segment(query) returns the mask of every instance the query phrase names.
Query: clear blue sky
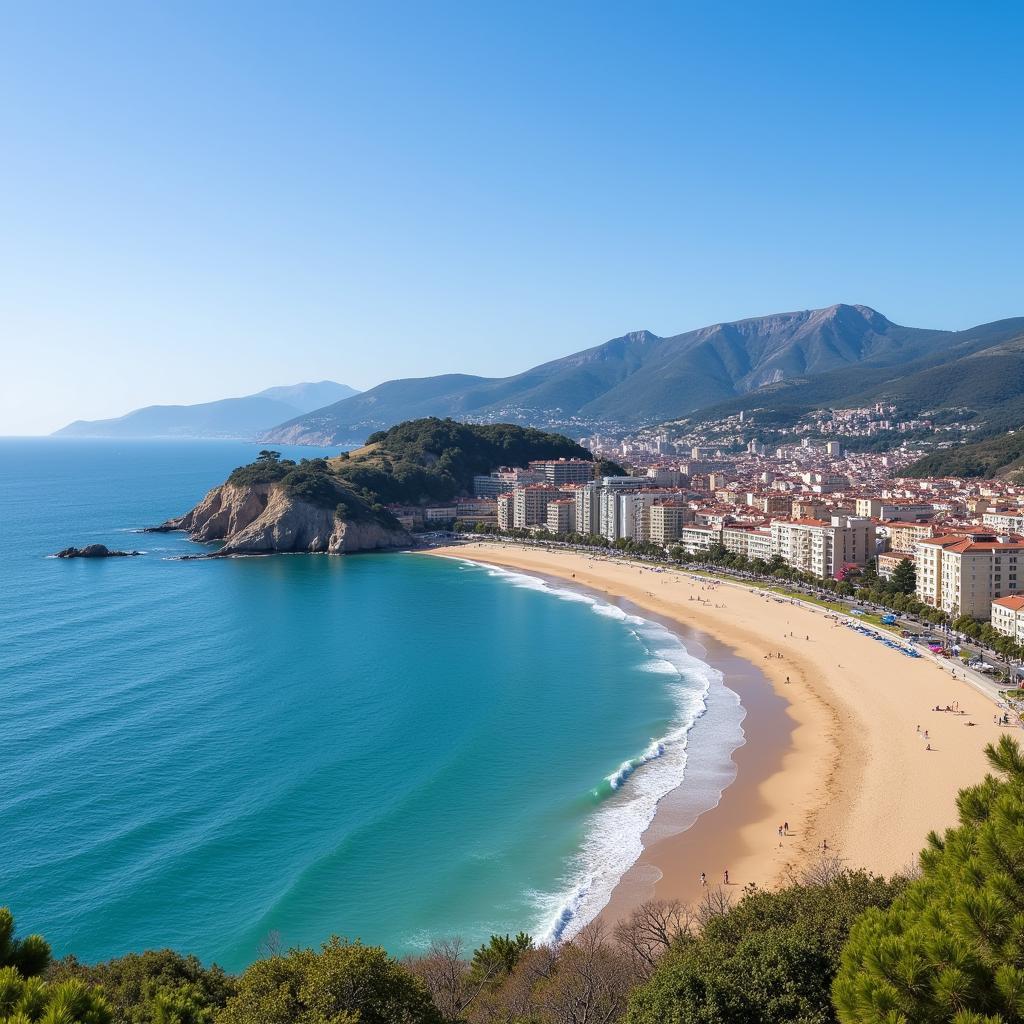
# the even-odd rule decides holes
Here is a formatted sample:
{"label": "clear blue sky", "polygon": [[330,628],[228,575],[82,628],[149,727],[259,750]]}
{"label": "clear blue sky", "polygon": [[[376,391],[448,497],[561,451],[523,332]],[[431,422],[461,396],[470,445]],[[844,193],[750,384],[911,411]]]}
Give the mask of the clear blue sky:
{"label": "clear blue sky", "polygon": [[443,3],[4,3],[0,9],[0,433],[44,433],[71,419],[115,415],[146,403],[202,401],[298,380],[331,378],[364,388],[391,377],[457,371],[502,375],[642,327],[667,335],[720,320],[847,301],[871,304],[899,323],[955,328],[1024,313],[1024,76],[1024,5],[1016,3]]}

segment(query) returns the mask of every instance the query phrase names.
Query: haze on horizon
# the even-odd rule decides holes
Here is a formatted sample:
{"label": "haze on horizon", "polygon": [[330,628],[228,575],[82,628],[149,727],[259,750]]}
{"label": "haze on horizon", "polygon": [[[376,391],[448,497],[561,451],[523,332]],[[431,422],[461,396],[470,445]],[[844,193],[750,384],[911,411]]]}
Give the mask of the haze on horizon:
{"label": "haze on horizon", "polygon": [[1014,5],[818,5],[642,6],[518,4],[503,10],[452,3],[374,7],[312,2],[297,7],[43,3],[4,9],[0,264],[0,434],[46,433],[72,420],[111,417],[148,404],[201,402],[303,380],[333,379],[363,390],[388,378],[451,372],[506,375],[639,328],[666,336],[719,321],[843,302],[869,304],[899,324],[955,329],[1023,313],[1019,243],[1024,225],[1020,62],[1024,9]]}

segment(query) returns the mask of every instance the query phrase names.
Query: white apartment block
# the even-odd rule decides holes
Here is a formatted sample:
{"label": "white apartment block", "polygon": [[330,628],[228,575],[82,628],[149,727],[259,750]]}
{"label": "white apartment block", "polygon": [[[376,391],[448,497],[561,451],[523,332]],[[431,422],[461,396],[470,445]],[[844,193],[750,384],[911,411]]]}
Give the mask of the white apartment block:
{"label": "white apartment block", "polygon": [[679,545],[689,554],[696,554],[710,549],[717,544],[721,544],[722,532],[720,528],[690,524],[683,526],[678,541]]}
{"label": "white apartment block", "polygon": [[913,521],[931,515],[935,512],[935,506],[929,502],[905,502],[891,501],[878,498],[856,498],[856,512],[857,516],[879,518],[885,520]]}
{"label": "white apartment block", "polygon": [[821,578],[831,578],[846,565],[864,566],[875,553],[875,525],[868,519],[859,517],[833,516],[830,521],[814,519],[776,520],[771,523],[772,555],[779,554],[788,565]]}
{"label": "white apartment block", "polygon": [[997,533],[1024,533],[1024,514],[1004,512],[985,512],[982,516],[982,521],[985,526]]}
{"label": "white apartment block", "polygon": [[760,558],[767,562],[772,556],[772,533],[770,528],[734,525],[723,526],[722,533],[722,543],[726,550],[734,554],[741,554],[750,559]]}
{"label": "white apartment block", "polygon": [[1019,643],[1024,641],[1024,596],[1008,596],[992,600],[991,606],[991,624],[996,631],[1012,638]]}
{"label": "white apartment block", "polygon": [[918,542],[915,554],[917,574],[917,596],[922,602],[939,608],[951,616],[966,615],[982,620],[991,615],[992,600],[1024,591],[1024,578],[1018,578],[1018,566],[1024,564],[1024,541],[1017,537],[999,536],[991,532],[971,531],[960,535],[952,535],[927,539]]}

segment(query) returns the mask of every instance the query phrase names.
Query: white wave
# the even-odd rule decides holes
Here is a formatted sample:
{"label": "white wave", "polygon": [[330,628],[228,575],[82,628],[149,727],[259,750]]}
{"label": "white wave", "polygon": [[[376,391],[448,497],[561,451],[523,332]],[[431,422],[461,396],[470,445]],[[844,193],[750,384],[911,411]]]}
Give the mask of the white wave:
{"label": "white wave", "polygon": [[662,624],[626,612],[616,605],[526,574],[465,560],[469,564],[486,569],[490,576],[506,579],[511,585],[589,604],[594,613],[626,623],[647,656],[639,667],[642,671],[664,675],[676,706],[672,724],[664,736],[653,739],[644,752],[625,761],[606,779],[614,793],[593,814],[580,849],[572,861],[560,887],[555,892],[530,894],[539,914],[532,932],[541,942],[556,943],[570,938],[591,922],[607,904],[614,887],[643,851],[642,837],[653,821],[659,801],[685,781],[689,734],[695,723],[707,713],[709,695],[723,696],[721,725],[716,725],[711,755],[716,761],[700,772],[704,787],[693,795],[702,810],[716,805],[731,777],[722,764],[732,765],[731,752],[743,743],[742,710],[738,696],[725,685],[721,672],[690,654],[682,640]]}

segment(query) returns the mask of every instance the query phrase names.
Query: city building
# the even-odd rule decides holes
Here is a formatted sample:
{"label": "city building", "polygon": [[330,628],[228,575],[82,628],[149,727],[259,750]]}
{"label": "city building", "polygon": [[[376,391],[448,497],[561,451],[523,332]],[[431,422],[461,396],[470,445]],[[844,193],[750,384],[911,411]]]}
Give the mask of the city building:
{"label": "city building", "polygon": [[661,500],[652,504],[648,511],[650,542],[666,545],[676,542],[680,537],[684,526],[693,521],[693,512],[684,502]]}
{"label": "city building", "polygon": [[585,483],[594,479],[595,463],[591,461],[582,459],[567,459],[563,458],[555,460],[536,460],[529,463],[530,470],[541,475],[546,482],[556,485],[571,483]]}
{"label": "city building", "polygon": [[517,488],[513,493],[513,524],[515,528],[525,528],[546,523],[548,504],[554,500],[572,496],[553,485],[546,483],[542,484],[530,484]]}
{"label": "city building", "polygon": [[772,537],[772,554],[781,556],[786,563],[796,568],[822,578],[833,577],[846,566],[864,566],[875,553],[875,525],[867,518],[833,515],[829,521],[813,519],[785,520],[774,520],[771,525]]}
{"label": "city building", "polygon": [[548,531],[557,534],[567,534],[576,532],[576,498],[560,498],[549,502],[546,511],[546,526]]}
{"label": "city building", "polygon": [[1024,590],[1018,577],[1018,563],[1024,561],[1024,540],[1016,536],[1002,536],[988,531],[974,530],[963,533],[925,539],[918,542],[915,555],[917,574],[917,595],[922,602],[940,608],[953,618],[963,614],[982,621],[991,614],[992,600]]}
{"label": "city building", "polygon": [[1019,643],[1024,641],[1024,596],[1008,596],[995,599],[991,602],[990,614],[992,627],[998,632],[1010,637]]}

